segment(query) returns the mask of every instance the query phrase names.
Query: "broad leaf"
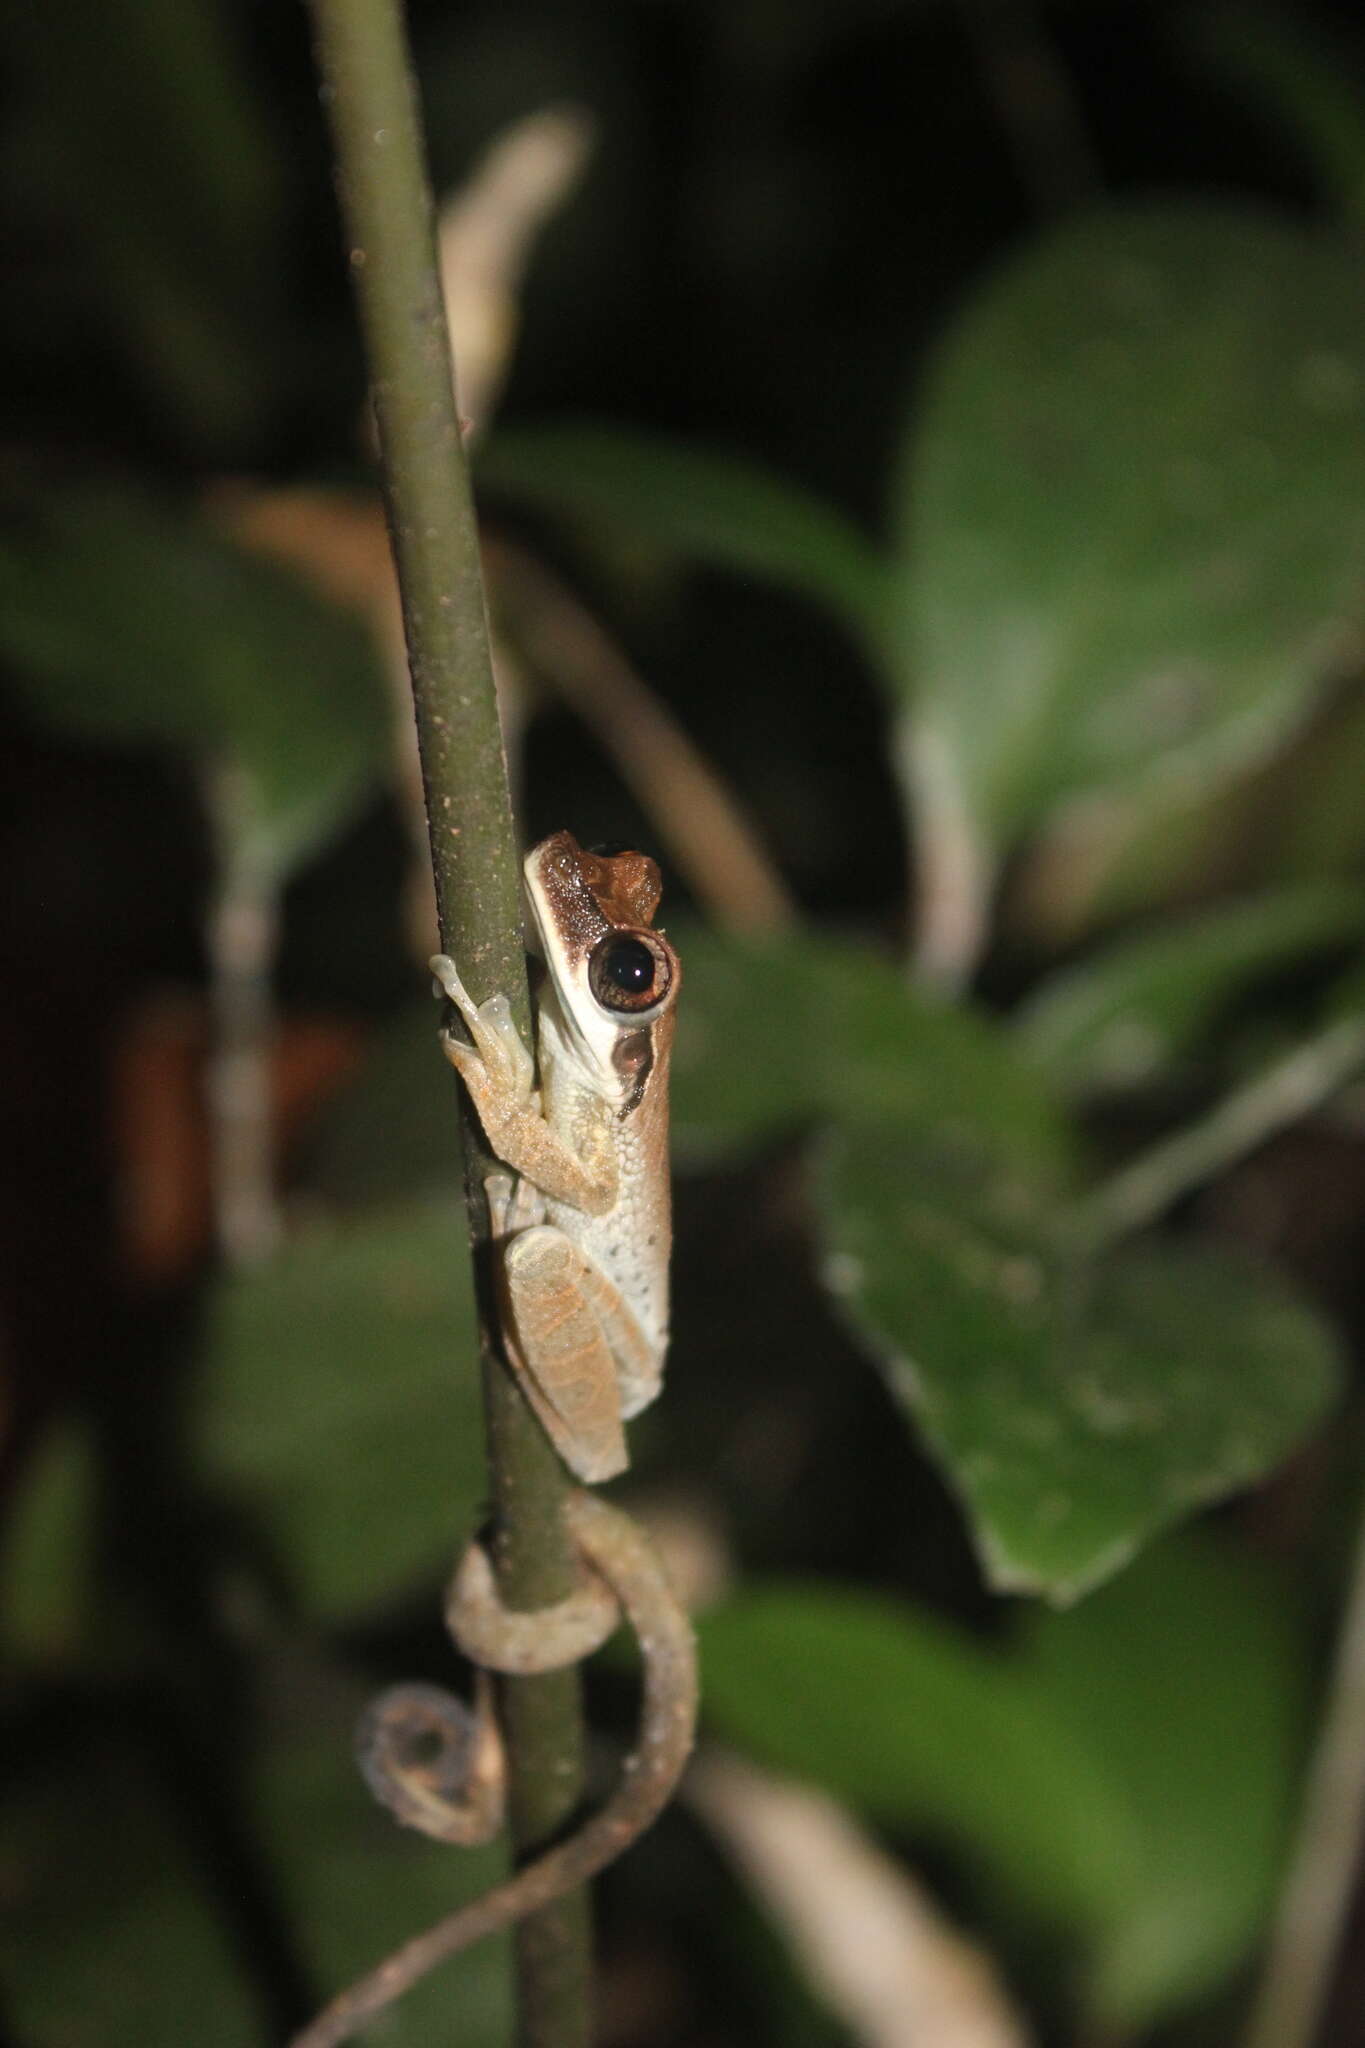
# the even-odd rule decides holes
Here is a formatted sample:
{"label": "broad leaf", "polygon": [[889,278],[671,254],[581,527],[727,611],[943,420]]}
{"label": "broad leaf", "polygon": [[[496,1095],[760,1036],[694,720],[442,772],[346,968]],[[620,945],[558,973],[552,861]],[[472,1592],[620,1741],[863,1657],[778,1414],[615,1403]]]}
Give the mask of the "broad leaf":
{"label": "broad leaf", "polygon": [[22,1475],[0,1548],[0,1634],[8,1661],[56,1666],[79,1658],[90,1623],[91,1566],[95,1521],[96,1473],[89,1435],[68,1424],[54,1429],[38,1447]]}
{"label": "broad leaf", "polygon": [[221,1904],[169,1809],[170,1772],[154,1768],[149,1749],[79,1725],[43,1754],[10,1754],[16,1789],[6,1817],[6,1911],[0,1918],[0,1964],[4,1969],[6,2026],[37,2048],[179,2048],[191,2041],[205,2048],[256,2048],[261,2039],[260,2013]]}
{"label": "broad leaf", "polygon": [[655,436],[584,424],[499,433],[478,458],[478,482],[517,500],[614,527],[695,561],[781,584],[828,606],[866,639],[880,632],[884,605],[885,567],[867,541],[830,506],[738,457]]}
{"label": "broad leaf", "polygon": [[924,393],[898,490],[904,572],[895,638],[916,753],[941,762],[986,843],[1001,847],[1073,798],[1208,780],[1267,753],[1299,722],[1318,687],[1355,644],[1365,595],[1365,281],[1352,246],[1252,209],[1185,201],[1109,210],[1067,227],[1020,257],[976,299],[945,342]]}
{"label": "broad leaf", "polygon": [[682,1146],[711,1146],[836,1115],[935,1131],[990,1145],[1042,1176],[1063,1171],[1070,1157],[1070,1139],[1049,1092],[1018,1057],[1005,1032],[967,1007],[949,1007],[914,994],[886,957],[870,948],[826,937],[747,943],[693,931],[677,937],[686,978],[679,1008],[673,1084],[674,1116]]}
{"label": "broad leaf", "polygon": [[[71,333],[61,352],[71,377],[120,345],[157,410],[171,413],[179,436],[198,449],[257,449],[280,363],[288,289],[284,131],[261,89],[258,63],[239,22],[210,0],[140,0],[135,9],[111,9],[97,0],[72,0],[61,9],[19,8],[6,13],[5,66],[16,87],[7,145],[10,188],[41,196],[39,217],[62,250],[62,261],[13,314],[31,347],[51,348],[52,332]],[[118,407],[117,391],[102,402]]]}
{"label": "broad leaf", "polygon": [[1302,1653],[1283,1601],[1262,1574],[1185,1537],[1159,1546],[1112,1585],[1064,1616],[1037,1611],[1014,1646],[987,1645],[908,1606],[841,1585],[762,1586],[740,1594],[700,1621],[707,1722],[763,1762],[814,1783],[874,1820],[948,1845],[992,1885],[1013,1922],[1022,1914],[1065,1938],[1091,2019],[1126,2031],[1152,2024],[1225,1980],[1254,1945],[1273,1893],[1302,1731]]}
{"label": "broad leaf", "polygon": [[[40,1735],[35,1753],[10,1753],[22,1792],[9,1802],[5,1851],[6,1907],[0,1926],[7,2019],[34,2048],[255,2048],[276,2036],[263,2027],[264,1982],[248,1973],[250,1903],[242,1880],[253,1874],[265,1888],[321,1999],[503,1874],[502,1851],[450,1849],[402,1829],[371,1800],[352,1761],[353,1731],[366,1695],[334,1671],[296,1657],[259,1667],[252,1697],[267,1704],[266,1726],[253,1731],[251,1782],[224,1787],[236,1819],[229,1884],[209,1864],[229,1846],[203,1835],[205,1807],[188,1817],[174,1808],[184,1771],[156,1768],[155,1729],[140,1746],[121,1722],[122,1738],[76,1724]],[[382,2031],[391,2048],[415,2048],[446,2036],[457,2012],[462,2048],[503,2048],[510,2035],[510,1961],[505,1940],[491,1940],[444,1966],[395,2006]]]}
{"label": "broad leaf", "polygon": [[870,1127],[847,1132],[829,1154],[820,1192],[829,1277],[963,1501],[988,1578],[1000,1590],[1042,1593],[1064,1604],[1111,1574],[1147,1539],[1194,1508],[1256,1479],[1292,1449],[1320,1417],[1338,1382],[1333,1342],[1317,1318],[1269,1275],[1228,1257],[1177,1247],[1136,1250],[1095,1262],[1056,1242],[1050,1205],[1028,1181],[983,1158]]}
{"label": "broad leaf", "polygon": [[901,1603],[849,1586],[807,1584],[751,1588],[699,1622],[706,1719],[765,1763],[813,1782],[883,1823],[930,1830],[949,1842],[970,1843],[997,1884],[1044,1916],[1099,1931],[1139,1879],[1140,1832],[1119,1791],[1051,1708],[1037,1699],[1007,1656]]}
{"label": "broad leaf", "polygon": [[437,1003],[425,997],[406,1007],[371,1040],[359,1071],[317,1120],[300,1165],[301,1186],[329,1202],[355,1206],[388,1202],[438,1187],[456,1191],[464,1185],[456,1078],[440,1052],[437,1033],[441,1015]]}
{"label": "broad leaf", "polygon": [[210,1467],[221,1480],[252,1499],[291,1572],[306,1611],[332,1620],[351,1617],[448,1563],[475,1521],[485,1479],[469,1256],[461,1204],[446,1198],[296,1234],[264,1267],[219,1283],[211,1300],[203,1388],[202,1440]]}
{"label": "broad leaf", "polygon": [[1156,1548],[1071,1613],[1034,1608],[1026,1619],[1021,1655],[1036,1689],[1122,1793],[1140,1834],[1139,1878],[1087,1963],[1088,2003],[1107,2025],[1125,2033],[1214,1988],[1251,1952],[1274,1902],[1307,1722],[1304,1643],[1284,1586],[1262,1568],[1187,1536]]}
{"label": "broad leaf", "polygon": [[1134,1085],[1190,1049],[1222,1008],[1247,983],[1311,953],[1347,943],[1365,931],[1365,894],[1347,886],[1299,887],[1212,909],[1182,921],[1117,941],[1046,980],[1014,1018],[1023,1049],[1060,1085],[1076,1092]]}
{"label": "broad leaf", "polygon": [[281,872],[313,850],[373,786],[387,756],[387,711],[375,659],[361,628],[309,591],[296,577],[230,543],[200,518],[136,492],[93,487],[50,497],[0,531],[0,645],[22,694],[43,720],[93,740],[180,748],[204,763],[231,763],[249,776],[259,856]]}

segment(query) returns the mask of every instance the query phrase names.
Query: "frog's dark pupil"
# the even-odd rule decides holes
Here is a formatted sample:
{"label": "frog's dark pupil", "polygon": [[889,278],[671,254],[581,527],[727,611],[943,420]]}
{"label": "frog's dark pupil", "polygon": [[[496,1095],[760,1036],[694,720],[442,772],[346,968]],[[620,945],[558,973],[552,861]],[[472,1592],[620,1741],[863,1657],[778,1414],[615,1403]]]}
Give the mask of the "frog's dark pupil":
{"label": "frog's dark pupil", "polygon": [[624,993],[637,996],[648,992],[654,982],[655,962],[650,949],[639,940],[626,938],[619,941],[608,949],[602,961],[602,970],[604,978]]}
{"label": "frog's dark pupil", "polygon": [[600,858],[614,858],[634,850],[622,842],[603,842],[594,845],[587,850],[593,855]]}

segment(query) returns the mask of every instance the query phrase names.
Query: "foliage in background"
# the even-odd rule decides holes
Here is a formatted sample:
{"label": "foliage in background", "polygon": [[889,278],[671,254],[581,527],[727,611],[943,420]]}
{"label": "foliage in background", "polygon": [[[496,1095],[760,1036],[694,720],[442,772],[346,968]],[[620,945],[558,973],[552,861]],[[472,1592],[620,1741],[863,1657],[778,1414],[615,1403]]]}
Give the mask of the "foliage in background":
{"label": "foliage in background", "polygon": [[[1084,2024],[1135,2033],[1194,2010],[1246,1967],[1275,1890],[1306,1722],[1299,1599],[1236,1545],[1168,1534],[1171,1524],[1269,1472],[1331,1412],[1342,1386],[1336,1338],[1288,1280],[1182,1226],[1101,1245],[1083,1227],[1108,1174],[1131,1153],[1306,1041],[1345,1002],[1360,1010],[1365,717],[1355,667],[1365,625],[1365,300],[1354,243],[1333,227],[1173,194],[1084,212],[1027,240],[970,296],[920,369],[892,469],[889,519],[872,540],[833,504],[720,448],[615,424],[508,427],[480,456],[487,501],[535,517],[628,614],[668,584],[640,567],[783,587],[855,648],[880,694],[887,753],[915,849],[918,917],[940,983],[1029,984],[1021,1001],[983,1001],[914,984],[891,946],[811,929],[768,945],[681,932],[687,993],[675,1081],[679,1154],[690,1176],[741,1171],[743,1161],[798,1162],[803,1262],[850,1333],[821,1414],[864,1402],[895,1439],[885,1513],[897,1528],[926,1484],[926,1452],[960,1504],[986,1584],[1075,1609],[999,1609],[997,1640],[942,1617],[917,1588],[851,1589],[832,1566],[812,1573],[789,1523],[702,1624],[714,1729],[757,1759],[822,1785],[917,1853],[947,1859],[977,1924],[1007,1955],[1058,1957],[1045,1999]],[[297,1963],[330,1982],[448,1904],[486,1869],[397,1837],[346,1783],[343,1730],[393,1618],[431,1606],[442,1563],[477,1518],[484,1481],[431,1007],[417,1002],[378,1034],[296,1170],[297,1215],[283,1249],[260,1270],[207,1282],[187,1337],[197,1376],[183,1471],[207,1529],[202,1593],[215,1657],[231,1670],[210,1708],[181,1673],[206,1653],[203,1624],[139,1610],[136,1587],[110,1595],[99,1435],[56,1436],[30,1461],[7,1533],[4,1624],[20,1672],[6,1707],[34,1759],[15,1824],[18,1912],[10,1916],[11,2012],[33,2048],[87,2031],[114,1984],[118,2042],[269,2039],[289,1969],[273,1972],[276,2010],[236,1959],[261,1929],[231,1911],[204,1871],[227,1838],[201,1814],[185,1827],[150,1688],[174,1699],[179,1740],[230,1756],[241,1839],[228,1844]],[[0,522],[0,647],[24,717],[74,743],[157,751],[198,776],[229,763],[250,778],[244,818],[278,885],[307,884],[387,773],[377,662],[358,628],[284,573],[224,541],[185,492],[147,477],[8,488]],[[53,207],[87,222],[67,286],[117,324],[122,373],[147,382],[197,447],[243,459],[289,398],[314,338],[274,288],[245,285],[285,168],[209,8],[154,9],[112,65],[105,119],[138,143],[97,191],[98,132],[82,125]],[[707,1491],[743,1375],[706,1377],[684,1309],[672,1403],[640,1433],[645,1468]],[[418,2040],[459,1999],[466,2040],[506,2036],[497,1955],[467,1957],[457,1989],[402,2008],[394,2040]],[[35,17],[20,40],[28,110],[12,148],[35,163],[68,105],[55,30]],[[81,1725],[93,1694],[113,1728],[71,1778],[44,1732],[53,1698]],[[1241,855],[1237,804],[1279,774],[1278,852]],[[1318,720],[1341,718],[1336,780],[1293,779]],[[140,138],[174,113],[185,183],[152,177]],[[696,1441],[667,1447],[694,1366],[710,1405]],[[1318,117],[1297,71],[1280,110],[1311,143]],[[761,731],[787,716],[779,680],[753,682]],[[90,1816],[118,1844],[107,1872],[84,1859]],[[1349,129],[1331,114],[1330,161],[1351,190]],[[1202,901],[1211,839],[1234,886]],[[301,1928],[330,1930],[334,1952],[299,1958]]]}

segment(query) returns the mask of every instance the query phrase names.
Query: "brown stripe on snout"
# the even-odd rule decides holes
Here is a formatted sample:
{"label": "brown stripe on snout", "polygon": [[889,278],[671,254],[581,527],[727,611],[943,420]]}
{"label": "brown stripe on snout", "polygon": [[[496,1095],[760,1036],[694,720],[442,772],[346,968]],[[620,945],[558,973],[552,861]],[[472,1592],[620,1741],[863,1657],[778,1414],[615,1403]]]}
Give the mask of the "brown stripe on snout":
{"label": "brown stripe on snout", "polygon": [[637,1031],[624,1034],[619,1038],[612,1052],[612,1064],[619,1077],[629,1084],[629,1091],[618,1111],[618,1120],[624,1120],[638,1107],[654,1064],[654,1037],[651,1029],[643,1028]]}

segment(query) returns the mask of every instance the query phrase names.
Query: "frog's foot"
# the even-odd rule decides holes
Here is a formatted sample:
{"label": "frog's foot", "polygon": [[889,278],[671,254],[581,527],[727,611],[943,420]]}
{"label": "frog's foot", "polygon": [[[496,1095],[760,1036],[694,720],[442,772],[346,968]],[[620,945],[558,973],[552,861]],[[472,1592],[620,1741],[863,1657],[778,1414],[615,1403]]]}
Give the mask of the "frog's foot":
{"label": "frog's foot", "polygon": [[[474,1004],[449,956],[437,954],[428,961],[439,991],[444,993],[460,1013],[473,1040],[475,1054],[487,1072],[489,1086],[498,1095],[517,1102],[529,1102],[534,1089],[534,1061],[515,1024],[507,997],[497,993],[482,1004]],[[444,1030],[441,1039],[448,1056],[474,1086],[465,1064],[471,1059],[470,1049]]]}

